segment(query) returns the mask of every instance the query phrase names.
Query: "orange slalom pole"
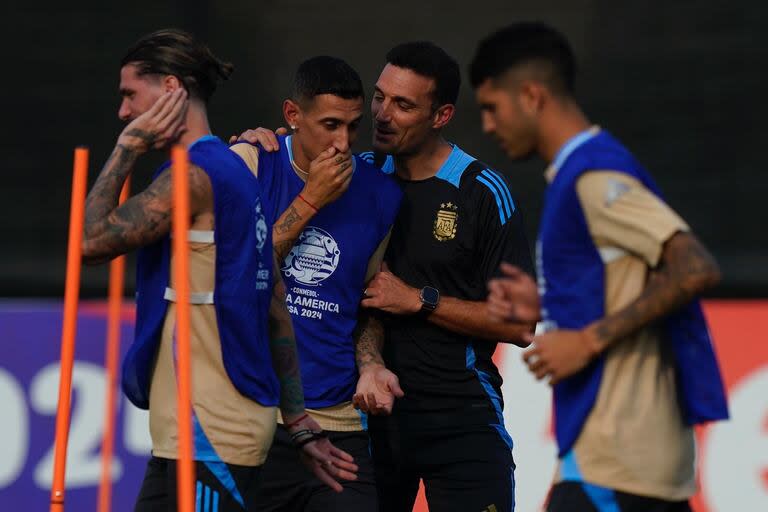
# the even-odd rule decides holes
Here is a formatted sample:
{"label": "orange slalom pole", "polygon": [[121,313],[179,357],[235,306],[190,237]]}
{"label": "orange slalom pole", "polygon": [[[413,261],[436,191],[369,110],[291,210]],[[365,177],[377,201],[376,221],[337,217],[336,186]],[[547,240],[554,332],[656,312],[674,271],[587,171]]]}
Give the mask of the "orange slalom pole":
{"label": "orange slalom pole", "polygon": [[82,244],[84,225],[84,214],[89,150],[85,147],[79,147],[75,149],[70,217],[65,286],[59,389],[59,394],[56,420],[54,468],[51,496],[51,512],[64,512],[65,472],[67,448],[71,409],[71,388],[74,357],[82,255]]}
{"label": "orange slalom pole", "polygon": [[[110,262],[108,297],[107,339],[106,347],[105,364],[107,376],[105,412],[105,429],[101,447],[102,460],[101,477],[98,496],[98,512],[109,512],[111,508],[111,501],[112,481],[111,468],[114,449],[114,439],[116,412],[117,390],[116,386],[118,362],[120,349],[120,333],[125,274],[125,256],[118,256]],[[120,205],[128,198],[130,187],[130,175],[124,184],[119,201]]]}
{"label": "orange slalom pole", "polygon": [[178,360],[177,375],[178,392],[177,409],[179,452],[177,471],[177,496],[179,512],[194,512],[194,486],[195,472],[193,459],[192,432],[190,332],[190,312],[189,297],[190,293],[188,235],[190,215],[189,194],[189,162],[187,148],[177,145],[171,150],[173,199],[172,226],[173,236],[172,244],[173,254],[173,280],[176,291],[176,315],[177,353]]}

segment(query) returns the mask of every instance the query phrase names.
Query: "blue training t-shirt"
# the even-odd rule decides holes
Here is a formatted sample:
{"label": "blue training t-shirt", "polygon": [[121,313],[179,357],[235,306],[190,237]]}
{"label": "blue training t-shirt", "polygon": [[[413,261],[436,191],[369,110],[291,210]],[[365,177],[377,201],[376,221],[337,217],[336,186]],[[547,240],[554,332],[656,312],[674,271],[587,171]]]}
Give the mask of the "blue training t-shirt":
{"label": "blue training t-shirt", "polygon": [[[310,408],[330,407],[351,400],[357,383],[358,371],[356,367],[353,334],[356,324],[369,261],[390,230],[400,205],[402,192],[392,179],[356,155],[353,160],[353,175],[348,189],[342,196],[324,207],[314,216],[299,237],[279,269],[287,288],[287,305],[293,320],[299,354],[306,406]],[[266,203],[272,206],[271,218],[278,219],[304,187],[305,183],[297,174],[292,165],[291,136],[279,138],[280,150],[271,153],[259,148],[258,177]]]}

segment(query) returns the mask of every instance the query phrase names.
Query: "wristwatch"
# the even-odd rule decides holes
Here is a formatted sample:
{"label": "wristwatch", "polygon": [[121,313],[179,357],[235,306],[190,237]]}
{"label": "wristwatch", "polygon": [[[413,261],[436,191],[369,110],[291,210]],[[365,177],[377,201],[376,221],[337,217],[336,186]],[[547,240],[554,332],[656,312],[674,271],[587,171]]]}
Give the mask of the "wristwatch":
{"label": "wristwatch", "polygon": [[419,295],[422,304],[420,312],[423,313],[430,313],[436,309],[438,305],[440,298],[440,293],[435,287],[425,286],[420,290]]}

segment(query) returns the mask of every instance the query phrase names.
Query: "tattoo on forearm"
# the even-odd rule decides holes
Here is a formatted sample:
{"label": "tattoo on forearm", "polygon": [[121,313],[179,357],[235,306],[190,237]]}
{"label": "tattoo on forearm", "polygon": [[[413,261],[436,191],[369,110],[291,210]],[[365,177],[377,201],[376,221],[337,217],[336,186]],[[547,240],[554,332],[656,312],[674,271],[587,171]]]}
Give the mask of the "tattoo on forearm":
{"label": "tattoo on forearm", "polygon": [[299,213],[295,207],[291,204],[286,211],[282,214],[273,228],[273,249],[279,261],[282,262],[293,246],[300,233],[302,226],[301,221],[305,220]]}
{"label": "tattoo on forearm", "polygon": [[271,339],[270,344],[273,368],[277,376],[280,383],[280,405],[281,411],[285,414],[292,414],[301,412],[304,408],[304,400],[303,389],[301,380],[295,341],[293,338],[283,338]]}
{"label": "tattoo on forearm", "polygon": [[[171,218],[170,198],[172,184],[169,172],[164,172],[145,191],[131,198],[120,206],[105,214],[103,218],[94,221],[91,233],[86,233],[83,245],[84,254],[89,262],[98,262],[152,243],[167,234],[170,230]],[[190,182],[190,187],[196,186],[194,177]]]}
{"label": "tattoo on forearm", "polygon": [[369,365],[374,364],[385,365],[381,353],[384,341],[384,329],[379,319],[370,314],[362,314],[360,318],[354,333],[356,356],[356,362],[359,370]]}
{"label": "tattoo on forearm", "polygon": [[282,235],[290,231],[291,227],[297,222],[303,218],[301,216],[293,205],[290,205],[286,211],[282,214],[277,224],[275,224],[274,229],[275,232]]}
{"label": "tattoo on forearm", "polygon": [[[282,262],[288,254],[292,248],[295,242],[294,240],[287,240],[274,243],[273,241],[273,251],[280,260]],[[280,269],[280,266],[276,267]]]}
{"label": "tattoo on forearm", "polygon": [[704,290],[719,281],[719,271],[716,263],[710,254],[691,234],[679,233],[667,242],[660,267],[651,272],[645,288],[638,298],[623,309],[599,321],[595,327],[595,331],[601,343],[606,346],[661,318],[687,303]]}
{"label": "tattoo on forearm", "polygon": [[96,236],[106,228],[106,224],[102,222],[107,215],[117,207],[120,193],[127,176],[129,175],[138,156],[136,152],[121,145],[117,145],[110,156],[99,175],[96,182],[87,197],[85,208],[85,237],[91,237]]}
{"label": "tattoo on forearm", "polygon": [[[283,414],[300,413],[304,408],[304,398],[297,350],[291,318],[285,302],[286,292],[283,280],[276,274],[270,306],[270,346],[273,368],[280,383],[280,407]],[[276,259],[273,254],[273,264]]]}
{"label": "tattoo on forearm", "polygon": [[[86,232],[83,243],[83,255],[86,263],[97,263],[157,241],[169,233],[171,225],[171,206],[172,182],[170,170],[166,170],[155,179],[147,189],[132,197],[123,204],[104,213],[102,218],[93,218],[91,232]],[[209,178],[203,170],[193,164],[190,168],[189,183],[192,215],[212,209],[212,191]]]}

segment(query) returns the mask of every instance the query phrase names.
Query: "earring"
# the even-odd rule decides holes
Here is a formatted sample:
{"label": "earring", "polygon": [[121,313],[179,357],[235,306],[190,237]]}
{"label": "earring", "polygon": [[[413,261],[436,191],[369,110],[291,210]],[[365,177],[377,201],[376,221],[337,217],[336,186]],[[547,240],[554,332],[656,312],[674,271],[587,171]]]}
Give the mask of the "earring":
{"label": "earring", "polygon": [[294,125],[290,125],[290,128],[295,131],[296,130],[296,126]]}

